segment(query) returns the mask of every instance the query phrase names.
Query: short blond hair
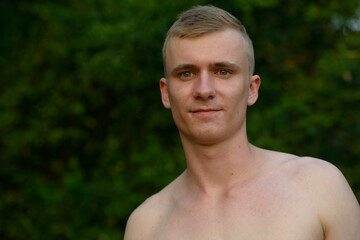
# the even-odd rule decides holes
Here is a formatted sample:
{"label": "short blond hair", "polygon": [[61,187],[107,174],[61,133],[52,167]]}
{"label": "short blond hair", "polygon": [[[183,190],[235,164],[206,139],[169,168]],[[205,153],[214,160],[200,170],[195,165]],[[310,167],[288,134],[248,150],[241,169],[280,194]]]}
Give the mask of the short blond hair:
{"label": "short blond hair", "polygon": [[204,34],[209,33],[220,31],[229,28],[233,29],[241,33],[245,41],[247,46],[247,50],[249,69],[249,73],[251,76],[254,72],[255,68],[254,51],[252,42],[243,24],[235,17],[226,11],[222,9],[212,6],[194,6],[194,7],[180,14],[177,20],[173,24],[168,31],[165,40],[162,51],[163,57],[163,62],[165,74],[166,74],[166,50],[170,40],[173,38],[187,38],[198,37]]}

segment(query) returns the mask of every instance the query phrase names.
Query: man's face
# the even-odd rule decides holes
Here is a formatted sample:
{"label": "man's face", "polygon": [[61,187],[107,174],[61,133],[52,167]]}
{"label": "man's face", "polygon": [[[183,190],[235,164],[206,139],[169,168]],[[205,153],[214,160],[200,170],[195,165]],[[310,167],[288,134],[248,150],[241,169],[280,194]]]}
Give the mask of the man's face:
{"label": "man's face", "polygon": [[194,38],[174,38],[169,41],[166,53],[166,72],[167,78],[160,79],[160,87],[164,106],[172,110],[173,117],[182,138],[201,144],[214,144],[228,139],[239,134],[246,137],[246,126],[245,122],[247,105],[255,104],[261,79],[256,75],[249,78],[249,70],[246,45],[244,40],[240,33],[231,29],[221,31],[207,34]]}

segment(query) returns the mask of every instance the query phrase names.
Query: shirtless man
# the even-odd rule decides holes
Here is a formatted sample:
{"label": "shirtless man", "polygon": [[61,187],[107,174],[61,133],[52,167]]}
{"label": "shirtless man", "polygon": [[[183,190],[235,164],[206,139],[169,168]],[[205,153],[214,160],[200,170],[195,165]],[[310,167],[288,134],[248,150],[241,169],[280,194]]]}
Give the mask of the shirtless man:
{"label": "shirtless man", "polygon": [[187,169],[176,179],[161,191],[148,199],[132,213],[128,221],[125,233],[125,240],[301,240],[360,240],[360,210],[359,205],[350,187],[339,170],[328,162],[308,157],[298,157],[293,155],[261,149],[248,142],[246,131],[246,109],[257,101],[260,77],[254,74],[254,55],[251,41],[241,23],[234,17],[221,9],[206,6],[193,8],[182,14],[170,29],[164,44],[163,53],[166,78],[160,80],[161,99],[166,108],[171,109],[174,120],[178,128],[187,161]]}

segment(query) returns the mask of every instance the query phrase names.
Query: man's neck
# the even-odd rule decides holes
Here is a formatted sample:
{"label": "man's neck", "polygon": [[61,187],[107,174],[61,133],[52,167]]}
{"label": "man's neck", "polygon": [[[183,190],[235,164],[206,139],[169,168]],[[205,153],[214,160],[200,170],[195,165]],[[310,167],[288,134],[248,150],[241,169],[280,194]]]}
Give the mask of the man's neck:
{"label": "man's neck", "polygon": [[187,168],[185,175],[189,187],[197,192],[201,191],[206,194],[222,194],[230,191],[233,186],[238,183],[246,180],[255,174],[259,167],[259,162],[256,156],[257,148],[250,144],[245,136],[243,139],[234,139],[221,143],[210,145],[195,144],[182,139],[184,149],[187,163]]}

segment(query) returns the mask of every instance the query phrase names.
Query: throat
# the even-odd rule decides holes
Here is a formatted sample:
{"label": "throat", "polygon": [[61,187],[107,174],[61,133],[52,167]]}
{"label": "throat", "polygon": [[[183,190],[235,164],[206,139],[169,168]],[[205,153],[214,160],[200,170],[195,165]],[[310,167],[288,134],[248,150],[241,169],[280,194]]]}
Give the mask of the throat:
{"label": "throat", "polygon": [[209,194],[217,192],[220,193],[225,193],[230,191],[234,185],[247,181],[257,175],[260,170],[261,162],[250,145],[247,151],[230,151],[218,153],[216,155],[202,152],[196,155],[186,156],[188,169],[185,172],[185,176],[189,187],[196,191],[201,191]]}

